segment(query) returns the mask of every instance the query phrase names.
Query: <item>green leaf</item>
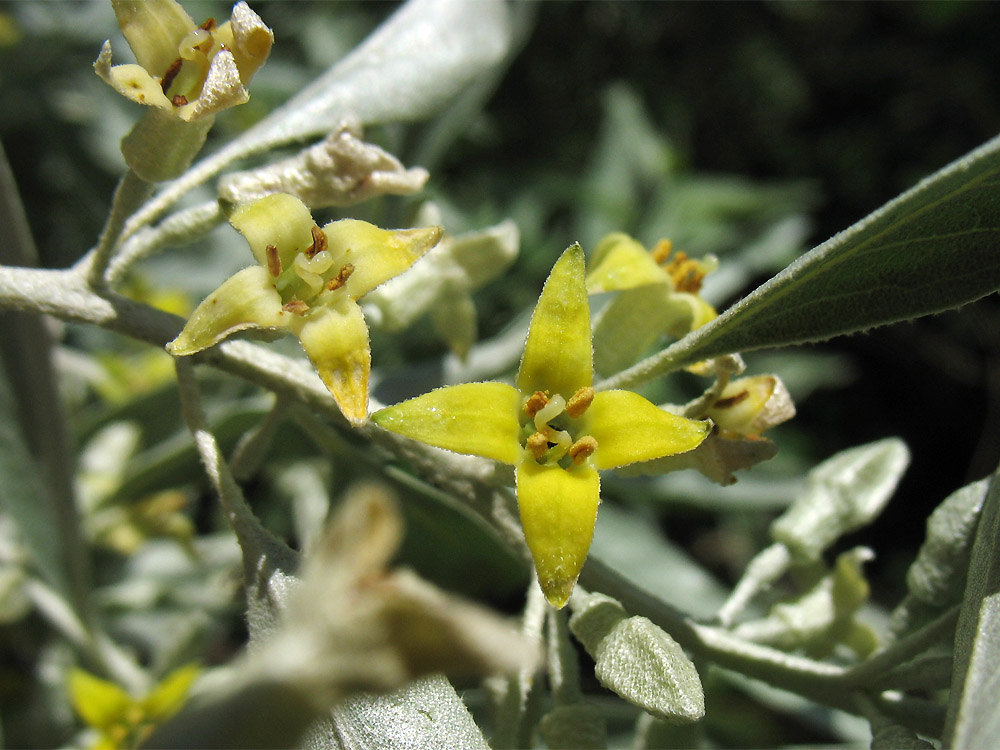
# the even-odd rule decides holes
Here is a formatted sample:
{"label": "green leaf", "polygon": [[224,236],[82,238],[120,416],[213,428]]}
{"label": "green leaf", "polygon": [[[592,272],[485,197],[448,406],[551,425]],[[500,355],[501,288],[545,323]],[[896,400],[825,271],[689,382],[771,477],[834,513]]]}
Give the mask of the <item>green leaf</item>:
{"label": "green leaf", "polygon": [[928,518],[926,538],[907,574],[906,580],[908,589],[916,598],[925,603],[942,607],[950,605],[959,599],[962,591],[977,522],[985,499],[989,482],[985,479],[966,486],[949,495]]}
{"label": "green leaf", "polygon": [[869,524],[881,511],[891,496],[909,461],[909,451],[899,438],[889,438],[840,452],[809,472],[806,490],[771,527],[771,536],[775,541],[785,544],[795,558],[817,559],[823,551],[844,534]]}
{"label": "green leaf", "polygon": [[360,750],[364,748],[393,748],[397,750],[435,750],[442,747],[451,750],[488,750],[488,745],[472,717],[449,682],[442,676],[431,676],[413,682],[401,690],[382,696],[363,695],[352,698],[334,709],[332,725],[327,723],[310,738],[309,748],[334,748],[345,750]]}
{"label": "green leaf", "polygon": [[143,743],[142,748],[224,748],[296,747],[309,726],[319,715],[315,706],[303,700],[300,692],[286,682],[278,681],[267,682],[255,681],[217,697],[192,702],[171,719],[159,727]]}
{"label": "green leaf", "polygon": [[955,726],[948,746],[955,749],[990,747],[1000,736],[1000,703],[996,700],[1000,689],[1000,594],[994,594],[982,600],[975,639]]}
{"label": "green leaf", "polygon": [[540,727],[545,744],[551,750],[563,749],[568,750],[581,750],[593,748],[599,750],[607,747],[607,732],[604,718],[594,705],[583,702],[556,707],[543,716]]}
{"label": "green leaf", "polygon": [[0,367],[0,489],[0,509],[14,521],[34,564],[45,581],[61,594],[66,595],[69,589],[66,572],[64,550],[61,546],[57,520],[54,516],[52,498],[42,472],[27,450],[25,440],[18,427],[18,421],[12,396],[2,367]]}
{"label": "green leaf", "polygon": [[601,594],[575,595],[572,600],[573,613],[569,627],[595,661],[595,674],[602,685],[656,717],[672,723],[680,724],[698,721],[705,715],[704,694],[697,670],[674,639],[645,617],[630,617],[616,600]]}
{"label": "green leaf", "polygon": [[932,175],[865,218],[804,255],[717,318],[670,347],[610,380],[606,387],[622,387],[722,354],[816,341],[955,308],[1000,289],[1000,255],[995,251],[1000,241],[1000,138],[996,138]]}
{"label": "green leaf", "polygon": [[[999,632],[996,596],[1000,590],[1000,469],[992,477],[971,553],[966,586],[955,635],[954,650],[955,662],[944,736],[946,746],[958,746],[955,740],[960,736],[968,740],[980,731],[983,722],[996,724],[995,706],[991,716],[981,717],[970,712],[969,706],[988,700],[987,694],[979,693],[976,685],[984,680],[988,670],[984,670],[982,665],[997,662],[1000,651],[997,634]],[[992,632],[987,626],[993,623]]]}

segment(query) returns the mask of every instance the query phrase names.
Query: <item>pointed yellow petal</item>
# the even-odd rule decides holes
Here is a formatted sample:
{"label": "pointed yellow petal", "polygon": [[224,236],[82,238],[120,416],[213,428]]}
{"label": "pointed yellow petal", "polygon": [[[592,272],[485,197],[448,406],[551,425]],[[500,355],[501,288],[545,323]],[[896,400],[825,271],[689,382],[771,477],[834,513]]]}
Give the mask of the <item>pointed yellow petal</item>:
{"label": "pointed yellow petal", "polygon": [[[626,290],[615,296],[601,311],[595,322],[593,336],[595,371],[604,376],[610,376],[634,364],[678,319],[675,307],[670,301],[672,293],[667,285],[659,284]],[[688,317],[681,315],[681,322],[686,322]]]}
{"label": "pointed yellow petal", "polygon": [[423,228],[404,230],[385,230],[364,221],[348,219],[329,223],[323,227],[331,251],[341,262],[353,264],[354,269],[345,285],[350,297],[357,299],[389,279],[401,274],[441,239],[442,231],[440,227]]}
{"label": "pointed yellow petal", "polygon": [[289,327],[299,338],[302,346],[324,383],[331,392],[344,416],[357,425],[367,418],[369,378],[371,364],[369,338],[369,332],[360,307],[352,300],[342,297],[334,303],[314,309],[306,316],[297,318]]}
{"label": "pointed yellow petal", "polygon": [[162,720],[168,718],[178,711],[185,701],[191,686],[201,673],[201,669],[196,664],[188,664],[173,671],[166,676],[142,702],[147,717],[154,720]]}
{"label": "pointed yellow petal", "polygon": [[584,432],[596,439],[598,447],[592,458],[595,468],[604,470],[684,452],[697,447],[709,433],[712,424],[707,421],[699,422],[674,415],[659,408],[638,394],[629,391],[614,390],[598,392],[584,416]]}
{"label": "pointed yellow petal", "polygon": [[505,383],[487,382],[466,384],[440,388],[423,395],[381,410],[372,415],[373,421],[383,428],[425,443],[457,452],[485,457],[513,465],[520,461],[522,452],[519,440],[519,424],[520,392]]}
{"label": "pointed yellow petal", "polygon": [[624,233],[614,233],[604,238],[595,249],[591,264],[592,268],[586,279],[588,292],[593,293],[623,290],[654,284],[670,284],[670,278],[640,243]]}
{"label": "pointed yellow petal", "polygon": [[290,313],[283,311],[281,299],[271,283],[271,279],[266,269],[259,266],[252,266],[238,272],[228,279],[195,309],[181,333],[167,345],[167,351],[176,356],[190,355],[208,348],[235,332],[251,328],[286,328],[294,316]]}
{"label": "pointed yellow petal", "polygon": [[163,76],[172,63],[178,58],[180,41],[195,28],[195,23],[176,0],[112,0],[112,6],[120,26],[139,64],[154,76]]}
{"label": "pointed yellow petal", "polygon": [[69,693],[71,702],[79,715],[88,725],[100,729],[107,729],[123,719],[135,701],[118,685],[96,677],[80,669],[72,669],[69,679]]}
{"label": "pointed yellow petal", "polygon": [[230,222],[247,240],[258,262],[265,268],[268,264],[266,249],[270,244],[277,249],[283,269],[287,269],[298,253],[304,251],[313,244],[312,231],[315,224],[309,210],[298,198],[284,193],[276,193],[237,207],[229,218]]}
{"label": "pointed yellow petal", "polygon": [[599,501],[599,477],[597,471],[587,466],[578,466],[566,471],[558,466],[540,464],[528,458],[519,465],[516,473],[518,505],[526,541],[533,557],[540,586],[550,604],[558,610],[567,602],[587,556],[593,536]]}
{"label": "pointed yellow petal", "polygon": [[233,6],[231,20],[218,28],[215,35],[217,42],[231,50],[238,66],[241,80],[244,84],[248,84],[255,72],[266,60],[269,55],[274,39],[272,31],[254,11],[247,6],[244,1]]}
{"label": "pointed yellow petal", "polygon": [[584,282],[584,258],[582,249],[576,244],[565,251],[555,264],[544,286],[532,317],[517,380],[517,387],[524,394],[547,390],[568,399],[581,388],[591,386],[593,375],[591,333],[588,302]]}
{"label": "pointed yellow petal", "polygon": [[105,57],[102,50],[102,55],[95,64],[95,69],[99,75],[117,91],[127,98],[140,104],[158,107],[172,113],[173,108],[169,99],[164,95],[160,86],[141,65],[133,64],[126,64],[109,67],[110,57]]}

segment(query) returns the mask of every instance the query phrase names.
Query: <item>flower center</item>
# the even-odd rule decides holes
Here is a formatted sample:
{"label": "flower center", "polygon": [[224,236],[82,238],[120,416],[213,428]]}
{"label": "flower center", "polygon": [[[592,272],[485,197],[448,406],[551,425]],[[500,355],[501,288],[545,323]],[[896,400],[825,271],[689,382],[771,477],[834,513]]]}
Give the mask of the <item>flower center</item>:
{"label": "flower center", "polygon": [[662,238],[650,252],[653,258],[671,278],[676,291],[695,294],[700,291],[706,271],[702,263],[689,257],[686,253],[678,251],[672,254],[673,248],[671,240]]}
{"label": "flower center", "polygon": [[199,27],[188,34],[178,45],[178,56],[161,77],[161,87],[163,92],[175,106],[182,106],[199,97],[210,66],[212,57],[222,47],[216,41],[214,34],[218,25],[213,18],[209,18]]}
{"label": "flower center", "polygon": [[317,225],[312,230],[313,243],[303,251],[297,254],[289,268],[283,268],[277,248],[269,244],[265,251],[267,269],[274,280],[275,287],[281,297],[284,310],[301,315],[306,313],[319,295],[343,288],[355,269],[353,263],[345,262],[350,252],[349,248],[335,255],[329,248],[326,235]]}
{"label": "flower center", "polygon": [[568,402],[559,393],[551,396],[545,392],[537,391],[523,401],[523,411],[527,419],[522,428],[524,447],[538,463],[561,466],[565,468],[581,464],[598,449],[597,441],[590,435],[574,437],[577,420],[584,414],[594,399],[594,390],[590,386],[579,389]]}

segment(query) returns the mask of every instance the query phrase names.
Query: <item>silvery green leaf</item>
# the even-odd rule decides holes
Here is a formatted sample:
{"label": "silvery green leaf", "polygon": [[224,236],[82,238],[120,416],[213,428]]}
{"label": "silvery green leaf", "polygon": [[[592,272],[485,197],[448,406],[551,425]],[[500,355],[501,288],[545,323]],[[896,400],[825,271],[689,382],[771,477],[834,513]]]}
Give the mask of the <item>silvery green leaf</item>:
{"label": "silvery green leaf", "polygon": [[995,251],[1000,238],[1000,211],[996,199],[996,182],[1000,174],[1000,138],[996,138],[947,166],[849,228],[804,255],[714,320],[666,349],[609,380],[607,386],[616,387],[651,378],[717,355],[816,341],[955,308],[1000,289],[1000,255]]}
{"label": "silvery green leaf", "polygon": [[[698,617],[711,617],[722,606],[727,594],[725,587],[678,546],[656,530],[655,525],[637,514],[626,512],[612,504],[606,503],[601,507],[590,554],[615,570],[627,574],[628,578],[643,589]],[[667,570],[671,571],[668,577],[662,573]],[[585,566],[583,576],[588,575]]]}
{"label": "silvery green leaf", "polygon": [[823,551],[841,536],[871,522],[884,509],[909,461],[909,451],[903,442],[896,438],[889,438],[840,452],[812,470],[807,477],[807,485],[802,495],[771,526],[771,536],[775,541],[785,544],[796,558],[817,559]]}
{"label": "silvery green leaf", "polygon": [[983,599],[975,639],[956,720],[949,747],[956,748],[983,748],[995,744],[1000,734],[1000,703],[996,700],[1000,691],[1000,594],[993,594]]}
{"label": "silvery green leaf", "polygon": [[209,700],[192,699],[182,711],[159,727],[142,743],[144,748],[178,748],[182,747],[270,748],[295,747],[318,715],[315,706],[301,699],[301,695],[286,682],[277,681],[273,683],[254,682]]}
{"label": "silvery green leaf", "polygon": [[870,746],[872,750],[934,750],[934,745],[918,737],[912,730],[895,723],[886,723],[873,730],[872,742]]}
{"label": "silvery green leaf", "polygon": [[601,749],[607,747],[606,723],[600,712],[595,707],[582,702],[555,707],[543,716],[541,722],[541,733],[546,745],[550,750],[563,749],[568,750]]}
{"label": "silvery green leaf", "polygon": [[66,594],[68,587],[63,550],[61,546],[48,485],[43,480],[42,473],[26,448],[26,443],[19,429],[14,402],[2,367],[0,367],[0,486],[2,490],[0,497],[0,507],[15,523],[33,564],[49,584],[58,592]]}
{"label": "silvery green leaf", "polygon": [[946,744],[960,736],[969,740],[983,726],[982,722],[996,726],[997,718],[994,712],[979,717],[968,708],[973,705],[981,705],[982,695],[977,695],[976,687],[985,687],[986,675],[992,674],[995,681],[996,669],[991,672],[982,668],[992,663],[995,667],[1000,649],[997,639],[999,622],[997,596],[1000,591],[1000,469],[992,477],[976,532],[969,563],[967,580],[955,635],[954,648],[955,661],[944,735]]}
{"label": "silvery green leaf", "polygon": [[325,722],[308,740],[305,747],[309,749],[327,748],[339,750],[380,750],[387,747],[396,750],[437,750],[442,747],[451,750],[488,750],[488,745],[478,727],[452,686],[444,677],[433,675],[413,682],[396,692],[379,696],[363,695],[352,698],[334,709],[332,723]]}
{"label": "silvery green leaf", "polygon": [[975,529],[988,490],[988,480],[984,479],[966,486],[949,495],[928,518],[926,538],[914,562],[909,568],[906,579],[909,591],[922,602],[943,607],[957,601],[961,596]]}
{"label": "silvery green leaf", "polygon": [[337,129],[347,116],[365,125],[395,121],[411,121],[430,116],[484,72],[502,60],[508,48],[510,31],[507,7],[497,0],[470,3],[463,0],[412,0],[404,5],[352,52],[282,106],[193,170],[213,174],[239,156],[323,135]]}
{"label": "silvery green leaf", "polygon": [[645,617],[629,617],[618,601],[601,594],[582,594],[573,594],[570,628],[595,661],[595,674],[602,685],[629,702],[659,718],[672,723],[686,723],[698,721],[704,716],[704,694],[697,670],[674,639]]}

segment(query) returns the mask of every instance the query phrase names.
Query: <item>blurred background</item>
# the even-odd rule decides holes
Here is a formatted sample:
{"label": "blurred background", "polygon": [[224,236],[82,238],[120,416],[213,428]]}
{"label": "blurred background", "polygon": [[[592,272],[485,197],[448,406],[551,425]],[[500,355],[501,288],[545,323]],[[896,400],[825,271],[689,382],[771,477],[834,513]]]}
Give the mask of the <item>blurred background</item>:
{"label": "blurred background", "polygon": [[[513,217],[522,233],[521,256],[509,273],[477,294],[481,339],[498,335],[532,304],[554,258],[574,240],[589,251],[607,231],[629,231],[648,246],[665,236],[690,255],[718,254],[722,267],[706,284],[705,295],[721,310],[811,247],[850,225],[932,172],[1000,133],[1000,61],[994,49],[1000,9],[995,3],[694,3],[544,2],[514,6],[519,49],[501,72],[432,123],[380,127],[365,134],[410,164],[428,167],[432,176],[423,196],[439,203],[450,231],[472,230]],[[914,459],[889,507],[873,526],[846,539],[839,549],[865,543],[879,555],[868,568],[876,602],[891,608],[902,593],[905,570],[922,539],[925,516],[950,492],[993,471],[1000,457],[1000,310],[995,295],[963,309],[825,344],[747,355],[750,373],[773,372],[786,380],[799,415],[772,434],[782,453],[725,490],[680,474],[662,482],[608,482],[605,499],[646,519],[705,569],[729,585],[766,538],[767,523],[793,495],[804,471],[841,449],[895,435],[908,444]],[[7,2],[0,5],[0,136],[17,179],[44,267],[68,266],[95,242],[123,165],[116,145],[140,112],[95,77],[91,67],[104,39],[111,37],[119,62],[130,56],[107,2]],[[392,3],[262,1],[252,5],[276,32],[272,58],[253,81],[251,103],[221,115],[207,147],[247,127],[345,54],[397,6]],[[169,370],[128,341],[70,327],[64,331],[66,348],[103,361],[102,378],[70,380],[66,396],[79,446],[125,414],[170,413]],[[182,311],[247,259],[237,235],[224,227],[196,246],[166,253],[145,267],[131,292]],[[446,348],[423,326],[405,335],[375,335],[375,366],[390,374],[439,360]],[[511,611],[518,607],[523,579],[499,563],[483,580],[449,582]],[[341,212],[402,226],[414,213],[418,199],[390,199]],[[423,571],[454,579],[454,563],[410,536],[405,554]],[[185,516],[199,533],[210,524],[212,502],[196,488]],[[179,430],[172,416],[145,427],[136,455]],[[680,379],[648,389],[663,401],[681,401],[695,393],[696,383]],[[163,489],[170,483],[160,475],[117,496],[122,503]],[[228,16],[226,3],[185,2],[194,19]],[[262,412],[257,407],[226,423],[234,438]],[[248,394],[220,378],[216,394],[220,401]],[[180,475],[197,488],[197,471]]]}

